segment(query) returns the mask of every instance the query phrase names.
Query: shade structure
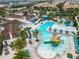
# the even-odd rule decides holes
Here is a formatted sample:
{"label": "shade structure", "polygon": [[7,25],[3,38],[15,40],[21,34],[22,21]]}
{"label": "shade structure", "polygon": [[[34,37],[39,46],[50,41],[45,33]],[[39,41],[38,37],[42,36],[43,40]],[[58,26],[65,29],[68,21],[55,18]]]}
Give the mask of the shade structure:
{"label": "shade structure", "polygon": [[75,32],[72,32],[73,35],[76,35]]}
{"label": "shade structure", "polygon": [[62,31],[64,30],[60,29],[60,33],[64,32]]}
{"label": "shade structure", "polygon": [[69,33],[67,30],[66,32],[67,36]]}
{"label": "shade structure", "polygon": [[54,29],[54,34],[57,30],[58,29]]}
{"label": "shade structure", "polygon": [[66,33],[63,33],[69,35],[70,32],[75,32],[73,33],[77,34],[77,31],[75,27],[63,26],[59,24],[56,24],[52,26],[52,30],[54,30],[54,32],[60,31],[57,33],[61,32],[59,33],[64,32]]}
{"label": "shade structure", "polygon": [[42,18],[47,19],[50,17],[47,15],[43,15]]}

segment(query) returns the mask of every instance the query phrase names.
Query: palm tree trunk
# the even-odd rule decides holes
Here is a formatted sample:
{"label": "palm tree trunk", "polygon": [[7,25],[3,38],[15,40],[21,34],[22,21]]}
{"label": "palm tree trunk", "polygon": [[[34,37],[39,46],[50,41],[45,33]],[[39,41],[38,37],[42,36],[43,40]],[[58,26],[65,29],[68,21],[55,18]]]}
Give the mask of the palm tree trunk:
{"label": "palm tree trunk", "polygon": [[9,33],[10,39],[13,39],[12,30],[12,20],[10,24],[10,29]]}
{"label": "palm tree trunk", "polygon": [[78,31],[78,26],[76,26],[76,30]]}

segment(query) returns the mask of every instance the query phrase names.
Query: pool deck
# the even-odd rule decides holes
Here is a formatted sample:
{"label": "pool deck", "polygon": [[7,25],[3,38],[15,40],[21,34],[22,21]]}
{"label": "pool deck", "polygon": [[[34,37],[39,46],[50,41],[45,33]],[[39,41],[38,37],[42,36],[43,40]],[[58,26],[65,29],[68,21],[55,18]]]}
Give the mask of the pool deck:
{"label": "pool deck", "polygon": [[32,59],[43,59],[40,57],[39,56],[36,52],[36,49],[31,45],[28,47],[30,52],[31,58]]}
{"label": "pool deck", "polygon": [[[71,53],[73,54],[73,58],[75,59],[76,55],[75,51],[75,47],[74,42],[73,35],[68,35],[69,39],[68,37],[70,49],[68,52],[65,53]],[[47,56],[45,55],[44,53],[42,56],[43,58]],[[42,53],[38,52],[39,55],[42,55],[40,54]],[[62,57],[60,58],[63,59],[65,59],[65,56],[64,58]],[[69,59],[67,57],[66,57],[66,59]],[[62,55],[63,57],[64,55]],[[45,27],[45,29],[46,29],[46,28]],[[63,35],[64,35],[64,34],[63,33]],[[65,33],[65,35],[66,35],[66,34]],[[42,51],[42,50],[41,49],[41,51]],[[58,58],[59,58],[59,57],[58,56]],[[55,59],[55,58],[54,57],[54,59]],[[66,54],[65,55],[66,56]]]}
{"label": "pool deck", "polygon": [[[32,45],[28,43],[26,47],[27,48],[29,49],[31,55],[31,59],[45,59],[43,58],[41,58],[37,53],[37,51],[33,45],[35,45],[35,43],[36,42],[32,41],[33,44]],[[71,52],[74,56],[75,57],[76,56],[75,51],[75,47],[74,43],[73,36],[69,36],[69,42],[70,50],[70,54]],[[10,47],[8,47],[9,49],[9,53],[10,51],[9,55],[4,55],[4,52],[2,56],[0,56],[1,59],[12,59],[14,53]],[[36,29],[40,27],[39,26],[43,25],[41,23],[35,27],[35,25],[31,23],[32,24],[27,24],[26,27],[29,26],[27,27],[32,27],[32,29]],[[57,55],[54,59],[68,59],[65,53],[64,55],[60,56]],[[43,23],[45,23],[44,21]],[[43,56],[45,57],[45,55]],[[47,21],[46,20],[46,22],[47,22]],[[25,27],[24,26],[24,28],[25,28]],[[39,39],[40,39],[40,38],[39,37]],[[75,59],[76,58],[74,58],[74,59]]]}
{"label": "pool deck", "polygon": [[69,40],[70,46],[70,53],[72,53],[74,58],[75,59],[76,55],[75,50],[75,46],[73,36],[69,36]]}
{"label": "pool deck", "polygon": [[[45,59],[41,57],[37,54],[37,51],[34,46],[33,46],[35,42],[33,41],[32,40],[33,44],[31,45],[30,43],[27,47],[29,50],[31,55],[31,59]],[[65,54],[61,56],[57,56],[53,59],[69,59],[65,56],[67,55]]]}

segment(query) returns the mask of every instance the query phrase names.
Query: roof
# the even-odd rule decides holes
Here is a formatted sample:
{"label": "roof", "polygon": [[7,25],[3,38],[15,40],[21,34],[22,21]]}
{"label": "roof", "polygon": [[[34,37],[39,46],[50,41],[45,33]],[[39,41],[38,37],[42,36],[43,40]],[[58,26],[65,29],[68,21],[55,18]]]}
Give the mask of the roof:
{"label": "roof", "polygon": [[54,29],[66,31],[74,32],[77,33],[77,31],[75,27],[71,27],[59,25],[56,25],[56,24],[51,27]]}
{"label": "roof", "polygon": [[[19,29],[19,24],[20,22],[17,23],[16,21],[7,21],[7,22],[1,25],[2,26],[5,28],[4,31],[2,31],[3,38],[6,40],[6,39],[10,39],[9,34],[10,31],[12,31],[13,38],[18,36],[20,28]],[[12,24],[12,30],[11,27],[11,22]]]}
{"label": "roof", "polygon": [[75,2],[77,3],[73,3],[67,2],[64,4],[64,8],[78,8],[79,7],[79,3]]}
{"label": "roof", "polygon": [[19,18],[19,19],[24,17],[25,16],[18,15],[15,15],[11,16],[8,17],[12,18]]}

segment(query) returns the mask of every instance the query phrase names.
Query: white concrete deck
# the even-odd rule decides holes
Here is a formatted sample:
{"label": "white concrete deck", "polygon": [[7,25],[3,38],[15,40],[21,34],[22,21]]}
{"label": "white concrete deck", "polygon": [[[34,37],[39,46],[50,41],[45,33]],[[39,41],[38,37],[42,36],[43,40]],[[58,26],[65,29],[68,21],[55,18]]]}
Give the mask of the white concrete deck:
{"label": "white concrete deck", "polygon": [[4,50],[3,53],[0,57],[0,59],[12,59],[14,53],[10,47],[8,47],[9,51],[9,54],[7,55],[6,56]]}

